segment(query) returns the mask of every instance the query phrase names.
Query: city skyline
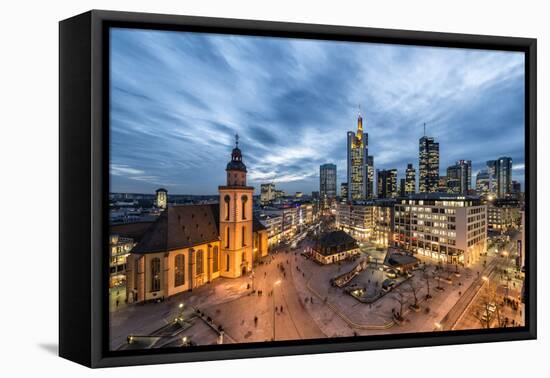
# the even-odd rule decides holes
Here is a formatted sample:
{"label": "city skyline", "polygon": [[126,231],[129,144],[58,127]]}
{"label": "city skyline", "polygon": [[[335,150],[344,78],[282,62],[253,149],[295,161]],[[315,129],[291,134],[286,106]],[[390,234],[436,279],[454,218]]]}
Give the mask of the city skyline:
{"label": "city skyline", "polygon": [[[369,154],[374,156],[375,169],[398,169],[398,178],[403,178],[408,162],[418,171],[418,141],[423,133],[423,122],[427,124],[427,134],[440,143],[440,175],[458,160],[472,160],[472,187],[477,173],[484,168],[486,161],[509,155],[513,160],[513,179],[524,185],[524,93],[523,56],[518,53],[287,39],[244,37],[117,29],[112,31],[111,70],[111,192],[152,192],[160,186],[175,194],[214,194],[223,176],[223,167],[235,133],[239,133],[249,172],[249,180],[258,195],[261,183],[275,182],[277,187],[291,193],[298,191],[309,193],[319,190],[319,165],[327,163],[337,164],[337,187],[346,180],[346,133],[355,130],[358,108],[361,103],[364,131],[369,134]],[[240,96],[231,96],[237,89]]]}

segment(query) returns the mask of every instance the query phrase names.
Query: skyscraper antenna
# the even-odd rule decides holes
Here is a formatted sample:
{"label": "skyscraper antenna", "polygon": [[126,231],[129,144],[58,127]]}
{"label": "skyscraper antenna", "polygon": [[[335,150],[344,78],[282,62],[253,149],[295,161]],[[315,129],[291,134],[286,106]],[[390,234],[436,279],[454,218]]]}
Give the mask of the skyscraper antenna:
{"label": "skyscraper antenna", "polygon": [[236,132],[235,137],[236,142],[236,146],[238,149],[239,137],[239,136]]}
{"label": "skyscraper antenna", "polygon": [[424,131],[423,136],[426,136],[426,124],[424,121],[423,127]]}

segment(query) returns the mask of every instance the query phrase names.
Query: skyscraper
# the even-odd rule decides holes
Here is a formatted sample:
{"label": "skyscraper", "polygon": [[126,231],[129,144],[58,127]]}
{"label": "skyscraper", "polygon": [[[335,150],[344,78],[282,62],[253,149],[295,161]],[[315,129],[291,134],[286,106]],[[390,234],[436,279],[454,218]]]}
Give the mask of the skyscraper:
{"label": "skyscraper", "polygon": [[435,142],[433,137],[422,136],[419,141],[419,193],[437,192],[439,183],[439,143]]}
{"label": "skyscraper", "polygon": [[349,130],[347,134],[347,171],[348,193],[348,201],[363,200],[367,198],[367,193],[368,187],[367,183],[368,179],[368,166],[367,162],[368,152],[368,134],[363,131],[363,121],[361,116],[359,113],[357,121],[357,134]]}
{"label": "skyscraper", "polygon": [[501,157],[497,160],[496,169],[497,193],[497,198],[503,198],[511,194],[512,190],[512,158],[508,157]]}
{"label": "skyscraper", "polygon": [[372,155],[368,155],[367,158],[367,198],[370,199],[374,198],[374,158]]}
{"label": "skyscraper", "polygon": [[336,165],[328,163],[320,166],[320,197],[323,208],[328,208],[333,199],[336,197],[336,182],[337,172]]}
{"label": "skyscraper", "polygon": [[267,204],[275,199],[275,184],[273,183],[268,183],[266,184],[261,184],[260,200],[262,204],[263,205]]}
{"label": "skyscraper", "polygon": [[401,178],[400,180],[399,193],[401,194],[398,194],[402,197],[406,196],[406,180],[405,178]]}
{"label": "skyscraper", "polygon": [[461,194],[467,195],[471,187],[471,160],[458,160],[456,164],[447,168],[447,181],[448,193]]}
{"label": "skyscraper", "polygon": [[391,169],[387,170],[377,170],[377,186],[378,198],[396,198],[398,194],[397,183],[397,169]]}
{"label": "skyscraper", "polygon": [[481,196],[489,196],[491,192],[490,191],[490,175],[488,170],[482,170],[477,173],[476,178],[476,193]]}
{"label": "skyscraper", "polygon": [[413,166],[410,162],[407,166],[405,180],[405,186],[404,191],[405,195],[412,194],[416,193],[416,172]]}
{"label": "skyscraper", "polygon": [[342,201],[342,202],[346,202],[348,197],[348,183],[346,182],[342,182],[340,186],[340,197]]}

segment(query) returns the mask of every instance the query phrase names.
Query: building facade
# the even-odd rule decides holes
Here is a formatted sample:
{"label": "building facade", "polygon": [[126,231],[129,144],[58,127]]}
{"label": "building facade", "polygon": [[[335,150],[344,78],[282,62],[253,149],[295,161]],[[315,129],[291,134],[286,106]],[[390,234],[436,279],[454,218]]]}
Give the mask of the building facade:
{"label": "building facade", "polygon": [[133,238],[123,237],[117,234],[110,234],[110,274],[109,287],[112,288],[124,286],[126,282],[126,267],[127,259],[132,249],[136,245]]}
{"label": "building facade", "polygon": [[343,203],[338,204],[336,209],[335,226],[358,240],[363,241],[371,240],[370,239],[374,230],[374,207],[371,203],[367,204],[361,204],[357,203],[353,204]]}
{"label": "building facade", "polygon": [[437,194],[435,195],[419,195],[399,200],[395,206],[393,234],[394,245],[404,250],[450,264],[463,264],[467,266],[478,261],[480,254],[486,252],[487,228],[487,209],[477,197],[457,196]]}
{"label": "building facade", "polygon": [[476,194],[485,198],[489,198],[491,194],[491,183],[489,171],[486,168],[485,170],[481,170],[477,173],[476,178]]}
{"label": "building facade", "polygon": [[336,197],[337,193],[337,169],[335,164],[328,163],[320,166],[320,198],[323,208],[328,209]]}
{"label": "building facade", "polygon": [[395,198],[398,196],[397,177],[397,169],[391,169],[387,170],[377,170],[377,198]]}
{"label": "building facade", "polygon": [[340,197],[341,201],[346,202],[347,202],[348,198],[348,183],[346,182],[344,182],[340,184]]}
{"label": "building facade", "polygon": [[375,194],[374,187],[375,174],[374,165],[374,158],[372,155],[368,155],[367,158],[367,199],[373,199]]}
{"label": "building facade", "polygon": [[471,187],[471,168],[472,170],[471,160],[458,160],[456,164],[447,168],[447,183],[448,193],[457,194],[467,195]]}
{"label": "building facade", "polygon": [[423,136],[419,141],[419,193],[430,193],[438,191],[439,181],[439,143],[435,142],[434,138],[432,137]]}
{"label": "building facade", "polygon": [[393,217],[395,200],[391,199],[387,200],[378,200],[367,201],[362,203],[344,204],[338,204],[336,211],[336,228],[345,232],[357,240],[374,242],[378,246],[385,247],[391,244],[392,237]]}
{"label": "building facade", "polygon": [[496,199],[488,204],[488,228],[492,230],[504,232],[510,229],[516,229],[520,227],[521,219],[521,206],[519,201],[514,198],[503,198],[501,199]]}
{"label": "building facade", "polygon": [[414,167],[413,168],[413,164],[409,163],[406,170],[405,175],[405,190],[404,188],[405,195],[408,195],[415,194],[416,190],[416,171]]}
{"label": "building facade", "polygon": [[157,207],[161,209],[165,209],[166,208],[168,203],[168,199],[167,190],[163,188],[160,188],[156,190],[155,202]]}
{"label": "building facade", "polygon": [[348,200],[351,201],[363,200],[367,198],[368,180],[368,165],[367,161],[368,155],[368,134],[363,131],[363,120],[360,114],[357,120],[357,132],[348,131],[347,136],[347,172],[348,194]]}
{"label": "building facade", "polygon": [[265,184],[261,184],[260,199],[261,204],[264,205],[271,203],[276,197],[275,184],[273,183],[267,183]]}

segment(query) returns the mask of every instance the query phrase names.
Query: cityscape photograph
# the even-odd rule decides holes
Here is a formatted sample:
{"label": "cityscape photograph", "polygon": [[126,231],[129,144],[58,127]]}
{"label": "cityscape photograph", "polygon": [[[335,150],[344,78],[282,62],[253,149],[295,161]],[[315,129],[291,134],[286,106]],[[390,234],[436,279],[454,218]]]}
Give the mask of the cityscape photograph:
{"label": "cityscape photograph", "polygon": [[454,48],[113,28],[110,33],[110,141],[109,242],[109,315],[110,349],[114,351],[165,348],[192,348],[196,346],[519,327],[525,326],[525,191],[525,66],[524,53]]}

